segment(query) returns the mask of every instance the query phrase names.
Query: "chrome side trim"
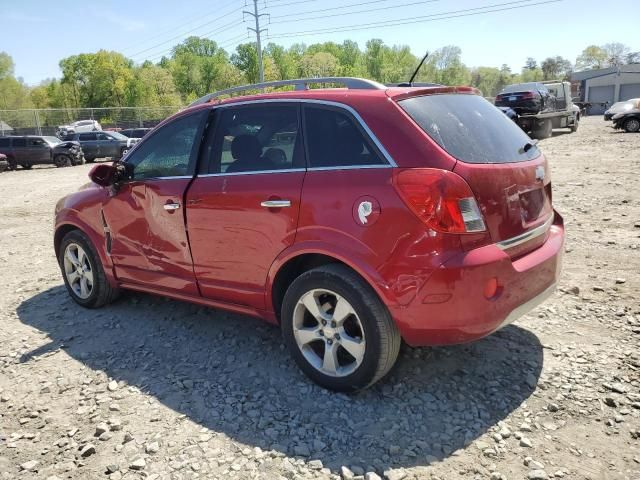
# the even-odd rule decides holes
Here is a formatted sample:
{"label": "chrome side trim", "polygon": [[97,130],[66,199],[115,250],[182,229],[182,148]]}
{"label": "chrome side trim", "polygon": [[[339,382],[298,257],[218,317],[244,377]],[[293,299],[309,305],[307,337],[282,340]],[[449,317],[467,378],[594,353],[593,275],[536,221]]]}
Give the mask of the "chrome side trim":
{"label": "chrome side trim", "polygon": [[393,167],[397,167],[396,163],[382,144],[355,109],[348,105],[338,102],[313,99],[303,99],[305,98],[295,99],[290,98],[276,99],[260,99],[250,100],[225,104],[217,105],[216,108],[229,108],[240,105],[245,105],[267,103],[304,103],[330,106],[348,111],[358,122],[370,139],[376,146],[390,165]]}
{"label": "chrome side trim", "polygon": [[293,169],[287,169],[265,170],[258,171],[238,172],[221,173],[207,174],[200,174],[195,177],[197,178],[215,177],[226,176],[233,176],[252,175],[265,174],[286,173],[299,172],[303,172],[307,169],[301,168],[297,168]]}
{"label": "chrome side trim", "polygon": [[506,250],[514,247],[524,243],[546,233],[553,221],[556,214],[552,213],[548,220],[543,224],[537,227],[512,238],[496,243],[496,246],[502,250]]}
{"label": "chrome side trim", "polygon": [[342,170],[346,170],[369,169],[383,169],[394,168],[390,165],[352,165],[350,166],[343,166],[321,167],[313,167],[308,169],[308,171],[323,171]]}
{"label": "chrome side trim", "polygon": [[554,283],[548,287],[542,292],[528,301],[512,310],[505,320],[500,325],[496,330],[498,330],[512,323],[521,317],[533,310],[551,296],[555,291],[558,283]]}
{"label": "chrome side trim", "polygon": [[129,181],[138,182],[142,182],[152,180],[163,180],[184,179],[190,179],[193,177],[190,175],[185,175],[183,176],[176,176],[156,177],[152,177],[140,179],[136,179],[134,178]]}

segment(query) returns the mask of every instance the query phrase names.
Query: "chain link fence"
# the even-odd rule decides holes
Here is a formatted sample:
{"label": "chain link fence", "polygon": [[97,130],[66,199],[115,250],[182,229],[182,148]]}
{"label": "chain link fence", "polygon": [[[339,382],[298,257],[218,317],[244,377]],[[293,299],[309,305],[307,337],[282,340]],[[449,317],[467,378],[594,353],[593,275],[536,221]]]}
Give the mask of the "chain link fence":
{"label": "chain link fence", "polygon": [[103,130],[119,130],[129,128],[153,127],[169,116],[184,108],[179,106],[168,106],[166,107],[127,107],[105,108],[53,109],[0,110],[0,136],[17,135],[56,135],[58,127],[82,120],[95,120],[99,122]]}

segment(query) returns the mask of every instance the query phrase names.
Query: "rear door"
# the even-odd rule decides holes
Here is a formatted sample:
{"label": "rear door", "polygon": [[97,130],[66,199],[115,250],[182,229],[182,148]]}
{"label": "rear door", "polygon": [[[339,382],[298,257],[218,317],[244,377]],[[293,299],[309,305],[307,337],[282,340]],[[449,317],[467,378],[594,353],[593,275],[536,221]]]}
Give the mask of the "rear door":
{"label": "rear door", "polygon": [[78,139],[81,144],[84,153],[86,158],[94,159],[99,157],[99,151],[97,139],[97,135],[95,132],[79,133],[78,135]]}
{"label": "rear door", "polygon": [[196,276],[202,296],[216,300],[261,309],[265,309],[265,285],[269,268],[280,253],[295,241],[301,193],[305,173],[303,148],[300,133],[299,106],[292,103],[255,103],[241,106],[225,106],[218,109],[215,128],[211,129],[204,150],[207,161],[207,169],[197,176],[187,193],[187,223]]}
{"label": "rear door", "polygon": [[[474,193],[485,219],[490,234],[494,242],[505,241],[538,227],[544,228],[553,218],[550,177],[547,161],[529,137],[501,112],[480,96],[472,95],[449,94],[414,97],[399,102],[401,106],[432,139],[457,160],[453,171],[466,180]],[[542,243],[546,236],[540,235],[523,247],[531,249]],[[521,248],[517,253],[525,253]]]}
{"label": "rear door", "polygon": [[151,288],[174,291],[194,296],[198,295],[185,225],[184,208],[184,194],[195,173],[195,166],[207,112],[201,110],[180,117],[164,125],[127,157],[127,163],[133,172],[130,180],[126,182],[105,203],[103,209],[104,218],[111,237],[110,254],[115,267],[116,276],[122,281]]}

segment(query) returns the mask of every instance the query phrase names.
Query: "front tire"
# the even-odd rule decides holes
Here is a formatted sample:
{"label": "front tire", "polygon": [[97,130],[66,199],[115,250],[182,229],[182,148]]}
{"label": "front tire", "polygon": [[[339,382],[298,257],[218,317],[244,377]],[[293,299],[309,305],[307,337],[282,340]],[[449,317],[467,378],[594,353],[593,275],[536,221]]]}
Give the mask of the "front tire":
{"label": "front tire", "polygon": [[56,167],[60,168],[72,165],[71,158],[66,155],[65,155],[59,154],[61,155],[57,155],[54,159],[54,163]]}
{"label": "front tire", "polygon": [[570,128],[571,132],[574,133],[578,130],[579,126],[579,117],[575,119],[573,124]]}
{"label": "front tire", "polygon": [[624,122],[623,127],[627,133],[636,133],[640,131],[640,119],[636,118],[629,118]]}
{"label": "front tire", "polygon": [[81,306],[88,308],[98,308],[116,299],[118,294],[118,289],[112,287],[107,278],[98,255],[88,237],[79,230],[73,230],[64,236],[60,245],[58,253],[58,260],[67,290],[72,299]]}
{"label": "front tire", "polygon": [[281,321],[284,340],[297,364],[306,375],[322,387],[335,391],[350,392],[369,387],[387,374],[396,361],[400,348],[401,338],[398,330],[386,307],[370,286],[357,274],[345,266],[334,264],[320,267],[307,271],[294,280],[286,292],[283,303]]}

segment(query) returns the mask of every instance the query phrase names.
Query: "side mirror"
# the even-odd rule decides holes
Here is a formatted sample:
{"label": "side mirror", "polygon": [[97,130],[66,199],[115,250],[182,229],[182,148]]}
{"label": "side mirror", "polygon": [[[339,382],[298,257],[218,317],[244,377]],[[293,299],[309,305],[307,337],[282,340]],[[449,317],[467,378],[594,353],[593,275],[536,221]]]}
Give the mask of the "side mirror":
{"label": "side mirror", "polygon": [[114,183],[117,170],[114,165],[108,164],[101,164],[93,167],[88,176],[95,183],[101,186],[106,187],[111,185]]}

